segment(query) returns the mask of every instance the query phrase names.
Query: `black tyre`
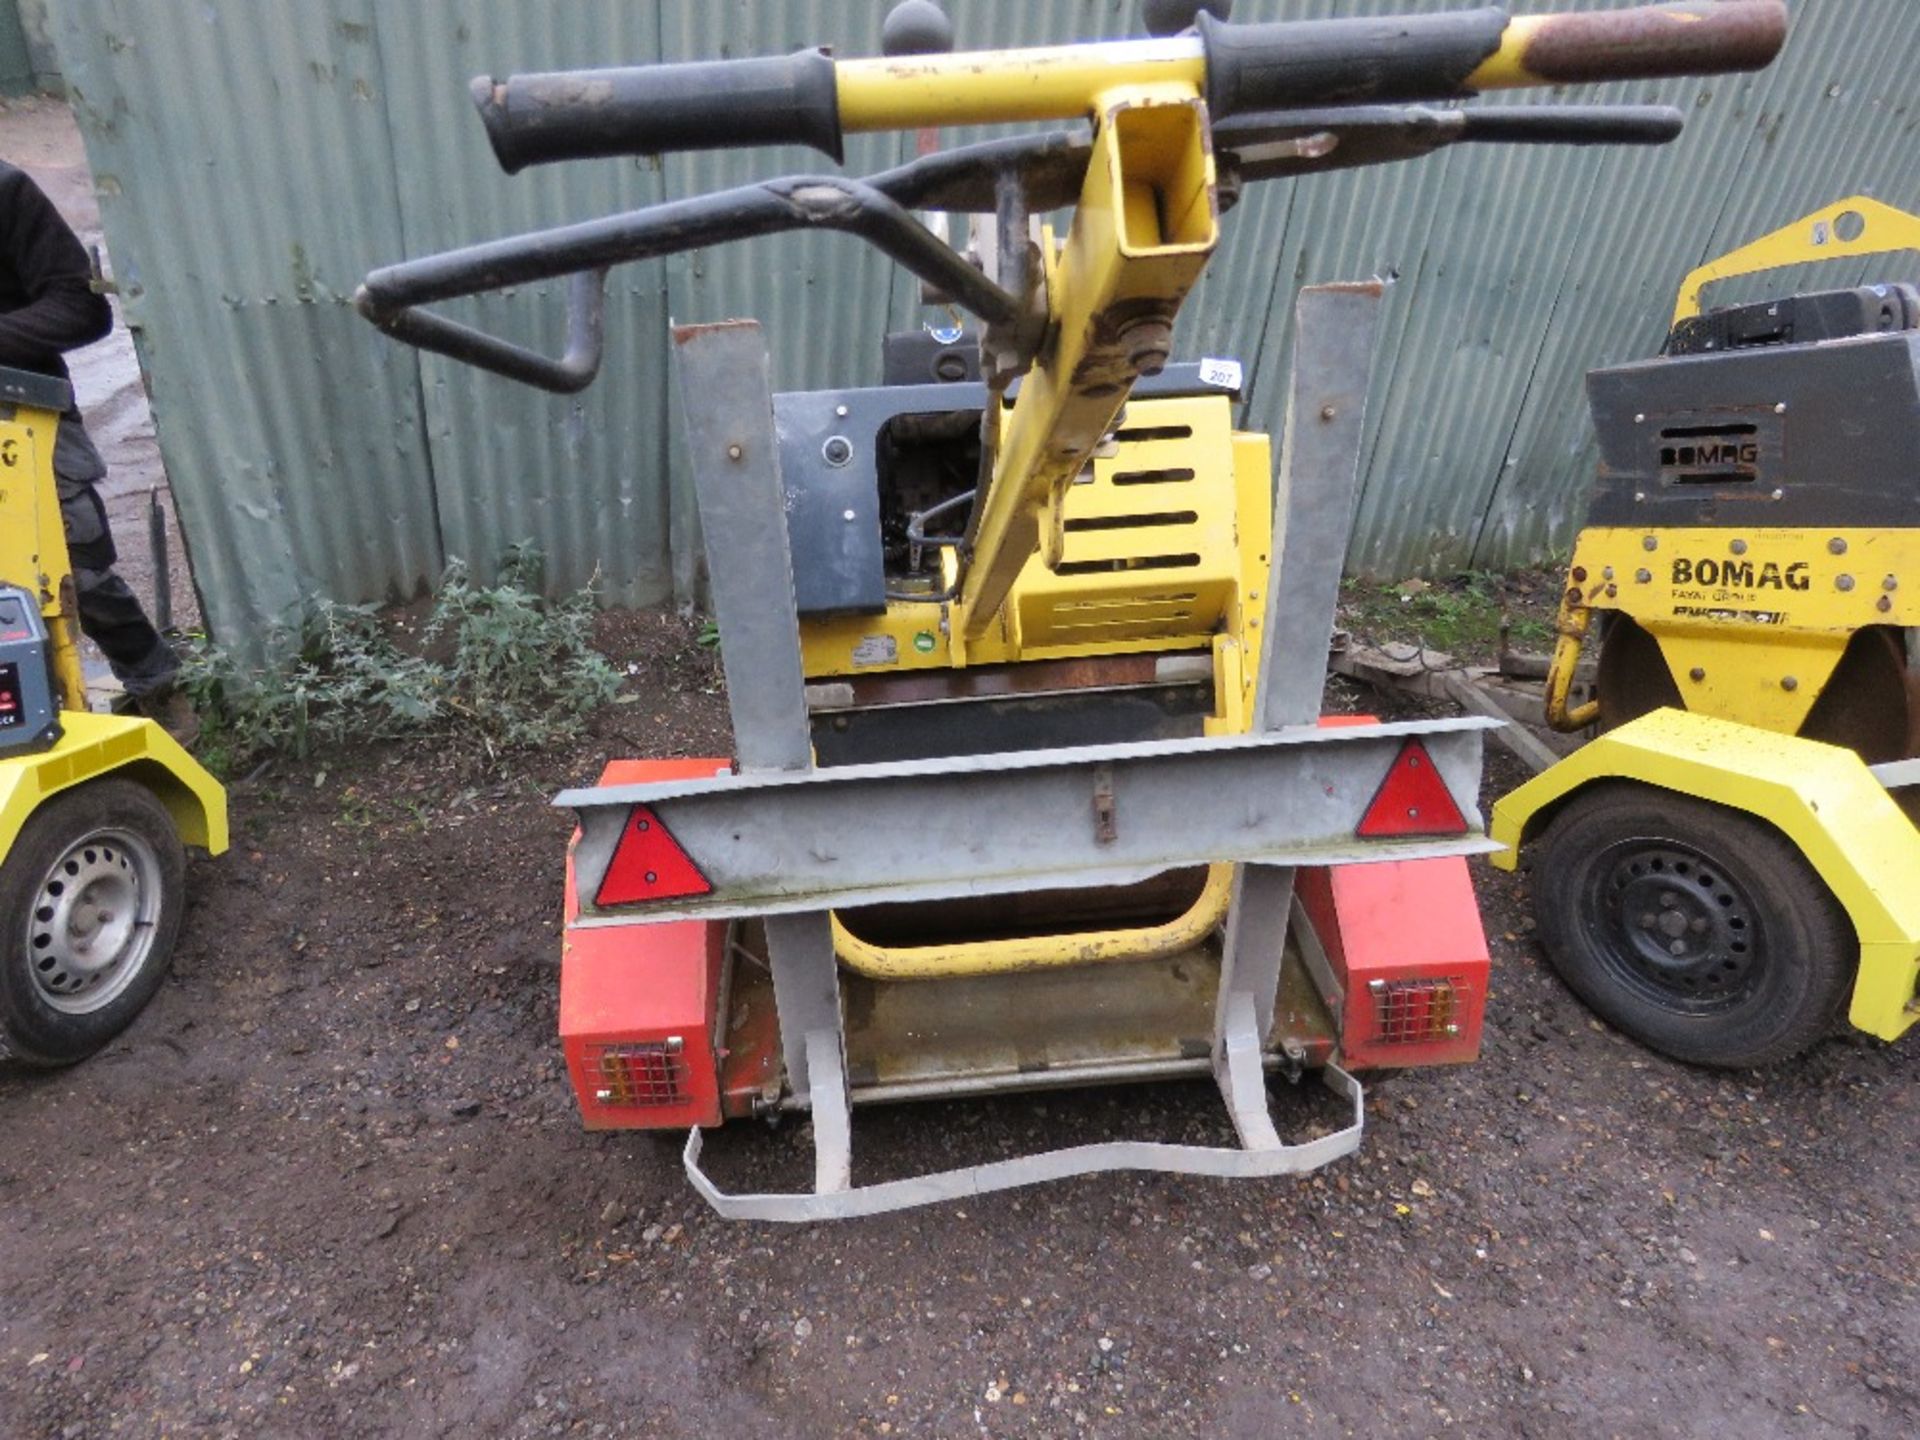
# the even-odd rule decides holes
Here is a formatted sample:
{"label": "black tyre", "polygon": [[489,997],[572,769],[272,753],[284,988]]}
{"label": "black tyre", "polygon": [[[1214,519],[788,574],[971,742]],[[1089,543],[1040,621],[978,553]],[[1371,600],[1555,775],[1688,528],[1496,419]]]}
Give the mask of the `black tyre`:
{"label": "black tyre", "polygon": [[132,1021],[160,986],[170,962],[184,907],[185,861],[183,846],[166,810],[148,789],[131,781],[105,778],[57,795],[34,813],[0,866],[0,1053],[29,1065],[54,1066],[74,1063],[97,1051]]}
{"label": "black tyre", "polygon": [[1551,965],[1574,992],[1605,1021],[1654,1050],[1687,1063],[1725,1067],[1763,1067],[1792,1057],[1835,1030],[1859,963],[1857,939],[1844,913],[1803,857],[1778,832],[1742,812],[1646,786],[1618,783],[1577,794],[1553,820],[1532,856],[1532,894],[1539,935]]}

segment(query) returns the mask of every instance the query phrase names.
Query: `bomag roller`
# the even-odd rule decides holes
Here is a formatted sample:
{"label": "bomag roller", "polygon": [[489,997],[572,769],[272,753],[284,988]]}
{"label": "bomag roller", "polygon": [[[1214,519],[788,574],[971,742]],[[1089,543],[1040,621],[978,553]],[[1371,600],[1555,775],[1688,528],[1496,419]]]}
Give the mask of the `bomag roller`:
{"label": "bomag roller", "polygon": [[[1555,969],[1601,1016],[1656,1050],[1695,1063],[1745,1067],[1786,1060],[1849,1020],[1857,1029],[1891,1042],[1920,1022],[1920,830],[1920,644],[1920,288],[1904,283],[1798,293],[1700,313],[1707,284],[1798,265],[1920,250],[1920,219],[1861,196],[1828,207],[1690,274],[1659,358],[1595,372],[1588,381],[1603,463],[1586,525],[1573,553],[1548,688],[1548,718],[1563,731],[1598,725],[1601,737],[1495,805],[1493,833],[1510,846],[1497,863],[1512,866],[1527,845],[1540,938]],[[1575,673],[1585,657],[1597,659],[1596,698],[1572,704]]]}
{"label": "bomag roller", "polygon": [[[773,395],[759,327],[744,321],[677,327],[672,338],[734,727],[731,760],[621,760],[556,802],[579,815],[566,889],[560,1029],[582,1115],[590,1127],[690,1128],[683,1161],[693,1183],[722,1214],[784,1221],[856,1215],[1105,1169],[1259,1177],[1305,1171],[1354,1150],[1361,1136],[1361,1070],[1467,1061],[1477,1053],[1488,957],[1463,857],[1488,849],[1477,802],[1484,721],[1319,721],[1338,579],[1353,519],[1369,364],[1386,285],[1378,279],[1302,291],[1277,479],[1268,436],[1235,428],[1242,367],[1220,358],[1174,363],[1174,322],[1246,184],[1415,158],[1454,143],[1666,143],[1683,122],[1666,108],[1429,108],[1492,89],[1759,68],[1781,47],[1787,14],[1778,0],[1675,4],[1513,20],[1499,10],[1274,24],[1233,23],[1222,4],[1151,7],[1178,34],[1032,50],[952,53],[943,14],[917,0],[890,15],[882,57],[794,56],[476,79],[472,95],[504,167],[704,148],[804,143],[838,161],[844,133],[1016,122],[1077,125],[950,149],[859,180],[832,171],[782,178],[392,266],[369,275],[357,303],[389,335],[564,394],[591,382],[602,354],[602,281],[609,266],[779,232],[838,229],[876,246],[979,324],[977,340],[934,333],[889,343],[884,387]],[[1186,1076],[1216,1078],[1238,1147],[1111,1141],[857,1188],[851,1181],[851,1113],[866,1103]],[[816,1161],[811,1194],[724,1195],[701,1170],[701,1127],[781,1110],[810,1113]],[[569,276],[567,351],[544,356],[425,306]],[[1321,1077],[1344,1108],[1332,1133],[1283,1143],[1266,1092],[1272,1072]],[[972,217],[959,251],[914,212]]]}

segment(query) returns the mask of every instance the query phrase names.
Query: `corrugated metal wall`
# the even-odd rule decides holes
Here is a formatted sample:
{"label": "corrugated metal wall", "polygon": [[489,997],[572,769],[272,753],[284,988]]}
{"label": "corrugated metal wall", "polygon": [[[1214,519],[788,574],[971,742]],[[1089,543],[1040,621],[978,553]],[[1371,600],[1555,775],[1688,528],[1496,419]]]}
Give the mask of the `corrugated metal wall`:
{"label": "corrugated metal wall", "polygon": [[[909,287],[877,256],[844,236],[787,237],[625,268],[614,276],[608,372],[584,398],[559,400],[394,346],[353,316],[346,300],[367,268],[401,257],[826,162],[798,150],[582,163],[505,178],[492,163],[463,84],[472,73],[785,51],[827,41],[849,54],[875,52],[883,0],[684,0],[587,6],[484,0],[195,0],[61,0],[54,12],[62,63],[101,188],[106,231],[151,379],[161,440],[211,623],[232,639],[256,633],[315,593],[359,599],[416,592],[454,555],[484,570],[505,544],[531,536],[551,555],[556,585],[598,579],[615,603],[652,604],[692,591],[698,546],[676,438],[664,325],[751,313],[766,323],[780,387],[873,382],[882,330],[918,322]],[[1784,61],[1762,77],[1617,87],[1554,98],[1677,102],[1693,116],[1689,136],[1667,151],[1460,150],[1406,166],[1256,188],[1228,220],[1222,252],[1182,321],[1185,352],[1241,355],[1251,367],[1247,423],[1273,427],[1282,412],[1292,291],[1304,282],[1395,272],[1353,566],[1381,575],[1533,561],[1569,538],[1593,464],[1580,379],[1590,366],[1652,352],[1681,274],[1709,256],[1854,189],[1920,205],[1919,5],[1912,0],[1795,0],[1796,31]],[[962,45],[980,47],[1137,33],[1135,0],[952,0]],[[557,345],[558,288],[466,305],[467,319]],[[1450,9],[1449,0],[1240,0],[1239,19]],[[904,140],[860,136],[847,160],[859,172],[902,157]],[[1560,0],[1562,8],[1605,8],[1612,0]]]}
{"label": "corrugated metal wall", "polygon": [[0,95],[59,90],[60,84],[56,53],[51,37],[48,0],[0,0]]}
{"label": "corrugated metal wall", "polygon": [[31,55],[16,0],[0,0],[0,96],[25,94],[35,89],[35,78]]}

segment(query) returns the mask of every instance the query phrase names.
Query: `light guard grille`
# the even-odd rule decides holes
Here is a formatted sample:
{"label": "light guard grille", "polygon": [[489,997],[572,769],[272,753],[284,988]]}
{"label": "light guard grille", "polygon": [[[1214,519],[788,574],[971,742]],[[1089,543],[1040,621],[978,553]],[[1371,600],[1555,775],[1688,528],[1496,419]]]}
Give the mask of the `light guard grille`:
{"label": "light guard grille", "polygon": [[1462,977],[1371,981],[1368,988],[1373,1002],[1377,1043],[1384,1045],[1421,1045],[1448,1042],[1459,1034],[1470,991]]}
{"label": "light guard grille", "polygon": [[678,1036],[659,1041],[633,1042],[587,1046],[586,1061],[595,1079],[595,1099],[600,1105],[611,1108],[657,1108],[683,1105],[690,1100],[688,1075],[682,1039]]}

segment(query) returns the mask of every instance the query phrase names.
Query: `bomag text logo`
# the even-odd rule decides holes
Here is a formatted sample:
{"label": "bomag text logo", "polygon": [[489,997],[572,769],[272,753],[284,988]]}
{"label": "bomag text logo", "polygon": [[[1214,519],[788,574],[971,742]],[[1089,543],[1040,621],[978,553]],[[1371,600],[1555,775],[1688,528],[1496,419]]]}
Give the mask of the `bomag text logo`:
{"label": "bomag text logo", "polygon": [[1664,469],[1692,469],[1709,468],[1752,469],[1759,464],[1759,444],[1755,439],[1705,439],[1663,446],[1661,450],[1661,464]]}
{"label": "bomag text logo", "polygon": [[1782,565],[1776,561],[1757,562],[1745,559],[1692,558],[1676,557],[1672,563],[1671,584],[1675,587],[1691,586],[1714,587],[1730,590],[1768,590],[1806,592],[1811,588],[1810,564],[1803,561]]}

